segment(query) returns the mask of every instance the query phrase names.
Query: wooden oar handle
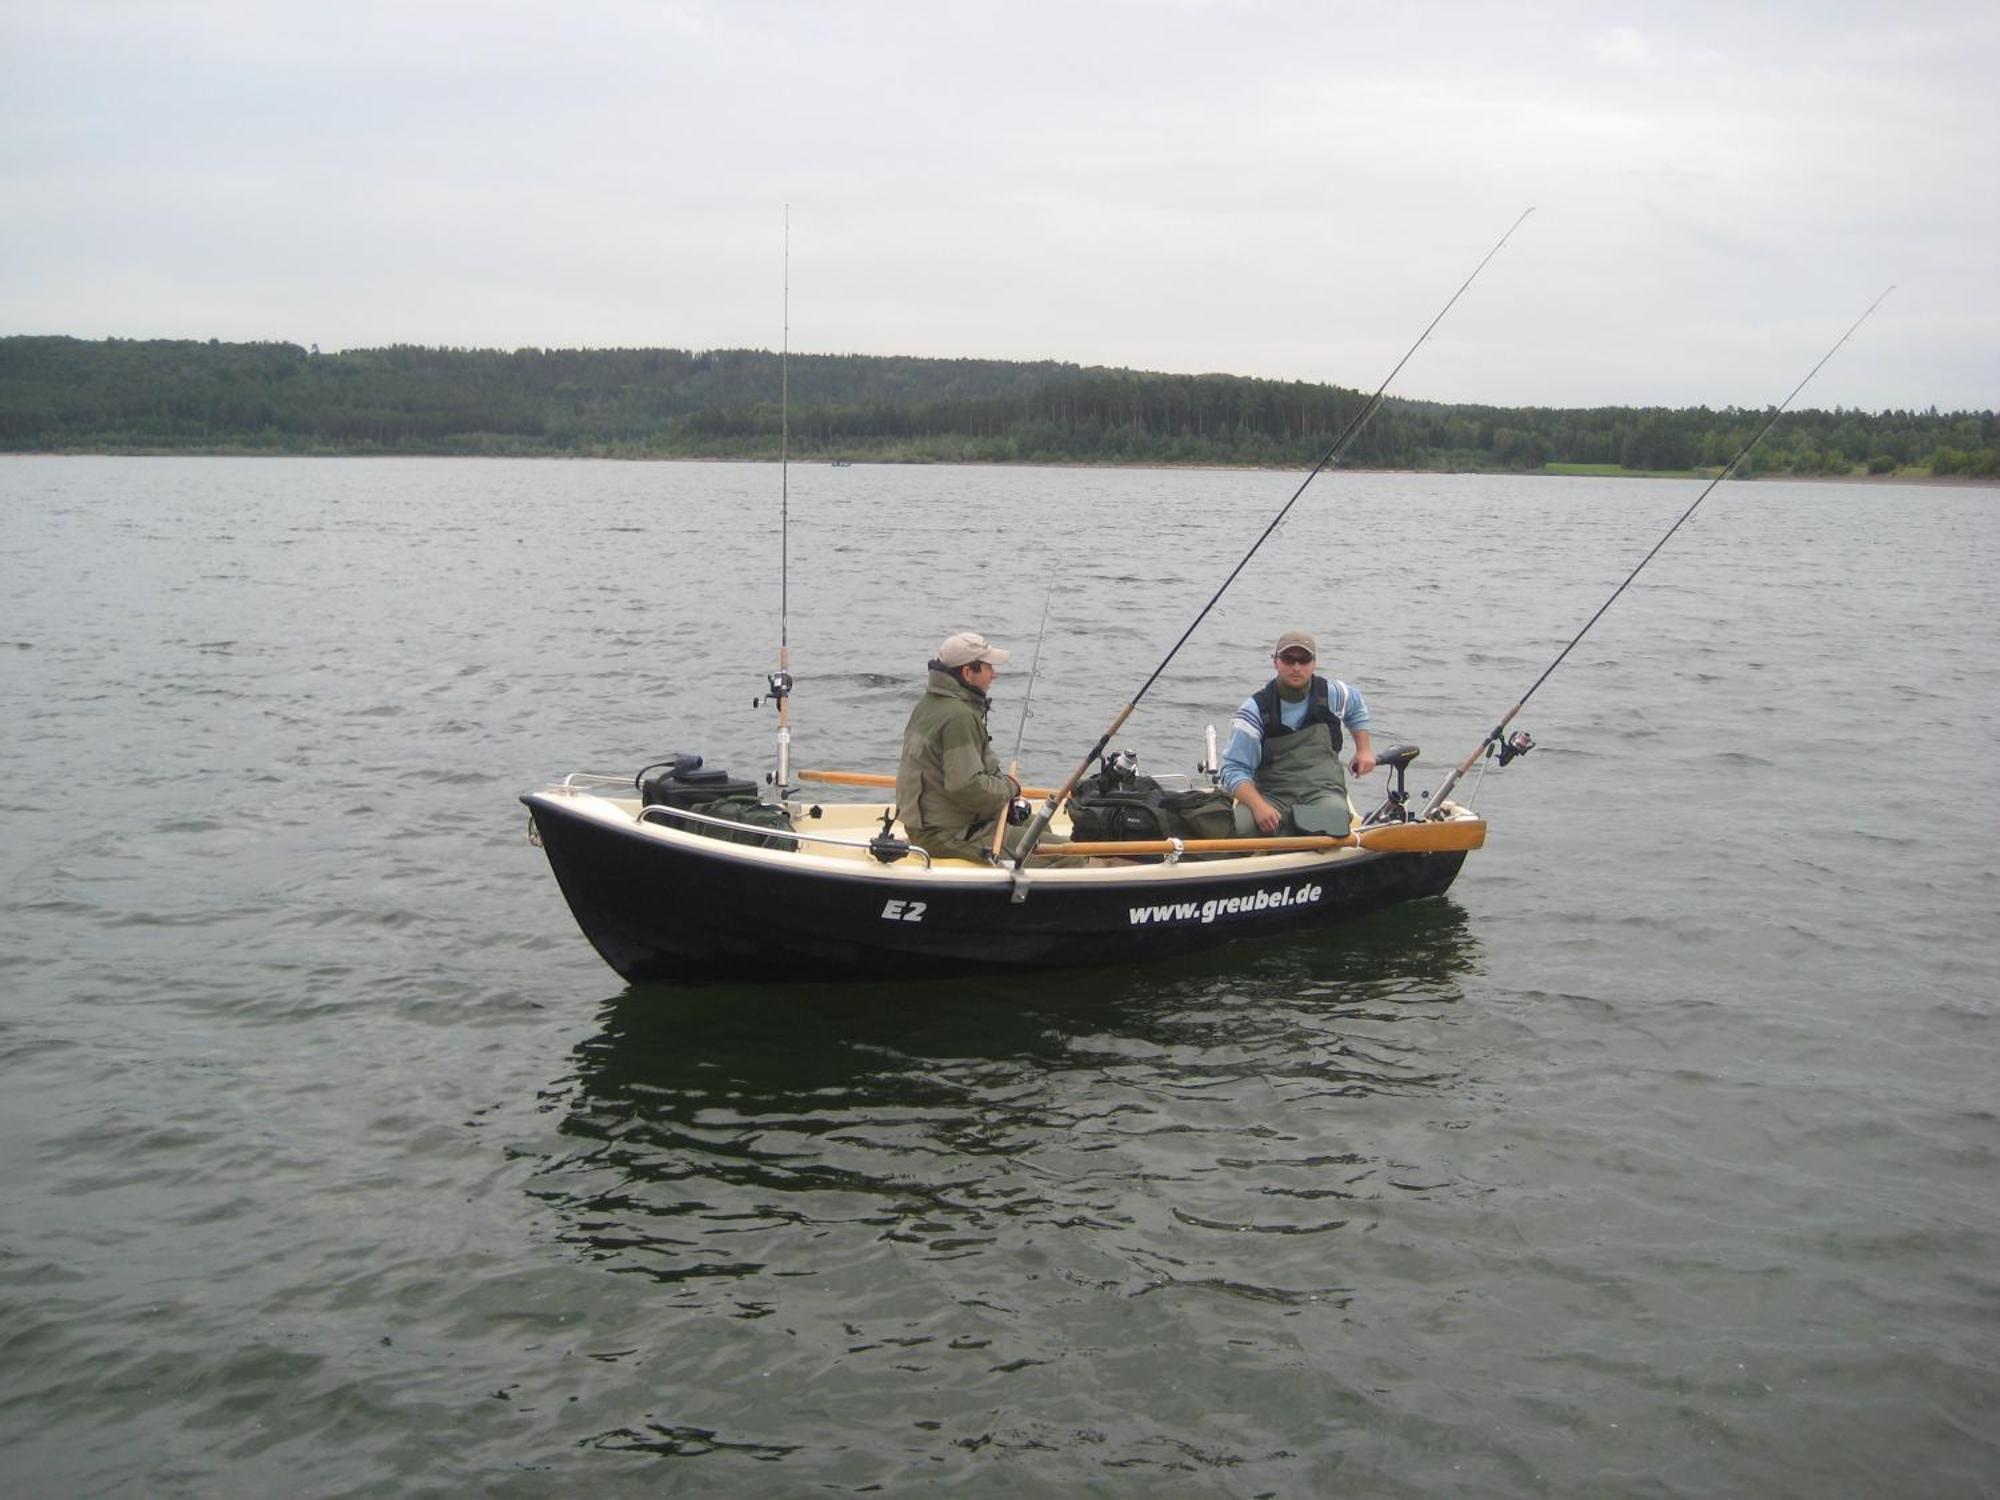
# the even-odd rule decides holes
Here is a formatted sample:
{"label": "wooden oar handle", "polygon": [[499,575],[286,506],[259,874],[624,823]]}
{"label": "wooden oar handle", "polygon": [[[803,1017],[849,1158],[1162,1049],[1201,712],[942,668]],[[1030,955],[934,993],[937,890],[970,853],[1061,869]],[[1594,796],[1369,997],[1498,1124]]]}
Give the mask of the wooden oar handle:
{"label": "wooden oar handle", "polygon": [[[1316,835],[1249,838],[1189,839],[1178,841],[1183,853],[1240,853],[1320,852],[1356,846],[1357,841],[1353,835],[1342,837]],[[1175,851],[1175,842],[1167,840],[1132,840],[1128,841],[1076,841],[1047,845],[1044,852],[1072,856],[1165,855]]]}
{"label": "wooden oar handle", "polygon": [[[1328,851],[1356,847],[1383,852],[1434,853],[1469,851],[1483,847],[1488,824],[1482,819],[1458,818],[1443,820],[1372,825],[1344,836],[1314,835],[1237,838],[1187,839],[1178,841],[1179,852],[1186,854],[1236,854]],[[1136,840],[1132,841],[1077,841],[1049,846],[1049,850],[1066,855],[1107,857],[1169,854],[1176,851],[1175,840]]]}
{"label": "wooden oar handle", "polygon": [[[893,788],[896,780],[895,776],[876,773],[814,769],[795,772],[797,780],[817,783]],[[1029,786],[1022,786],[1021,796],[1031,799],[1038,799],[1053,795],[1053,789]]]}
{"label": "wooden oar handle", "polygon": [[[1483,847],[1488,824],[1482,819],[1454,818],[1373,825],[1343,837],[1319,835],[1181,840],[1180,847],[1183,853],[1313,852],[1358,846],[1388,852],[1465,852]],[[1123,856],[1164,855],[1175,851],[1172,840],[1073,842],[1054,847],[1064,854],[1083,856]],[[802,781],[893,788],[895,777],[874,773],[805,769],[795,774]],[[1022,787],[1022,796],[1037,799],[1055,795],[1049,788]]]}
{"label": "wooden oar handle", "polygon": [[[1005,836],[1013,806],[1013,798],[997,814],[990,850],[991,859],[997,863],[1003,851]],[[1008,773],[1009,778],[1017,787],[1019,784],[1019,769],[1018,760],[1011,760]]]}

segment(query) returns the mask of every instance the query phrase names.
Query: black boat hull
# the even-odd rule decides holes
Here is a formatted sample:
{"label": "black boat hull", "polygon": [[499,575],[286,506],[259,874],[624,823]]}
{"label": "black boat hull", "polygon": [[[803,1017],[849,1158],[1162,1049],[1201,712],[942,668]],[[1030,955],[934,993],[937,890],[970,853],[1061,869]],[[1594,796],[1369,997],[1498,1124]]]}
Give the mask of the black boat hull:
{"label": "black boat hull", "polygon": [[1180,865],[1164,880],[1157,865],[1091,873],[1087,881],[1033,873],[1020,890],[997,872],[968,872],[973,878],[940,877],[915,865],[889,867],[756,853],[717,839],[660,836],[656,828],[593,817],[559,794],[522,797],[564,895],[583,932],[607,963],[627,980],[650,982],[732,977],[847,978],[912,976],[1134,963],[1325,925],[1405,901],[1444,893],[1458,874],[1466,853],[1362,851],[1316,860],[1233,859]]}

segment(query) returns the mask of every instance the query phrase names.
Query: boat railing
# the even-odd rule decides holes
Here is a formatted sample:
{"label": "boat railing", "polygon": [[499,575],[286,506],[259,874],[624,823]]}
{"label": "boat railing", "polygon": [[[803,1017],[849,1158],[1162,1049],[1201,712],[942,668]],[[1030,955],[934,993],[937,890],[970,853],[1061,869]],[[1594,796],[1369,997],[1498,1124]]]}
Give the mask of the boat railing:
{"label": "boat railing", "polygon": [[[769,828],[711,816],[660,804],[653,804],[641,808],[635,820],[645,822],[649,814],[658,813],[691,823],[702,824],[740,834],[748,831],[757,835],[789,840],[794,850],[807,843],[874,852],[874,840]],[[598,773],[575,772],[566,774],[559,785],[565,791],[583,792],[615,787],[636,794],[632,777]],[[920,858],[926,870],[932,867],[932,855],[918,846],[909,844],[907,852]]]}
{"label": "boat railing", "polygon": [[[822,845],[873,852],[874,840],[786,830],[721,818],[660,804],[651,804],[640,809],[636,821],[644,822],[656,814],[679,821],[710,827],[740,836],[732,841],[755,844],[767,838],[789,840],[795,850],[805,844]],[[903,845],[898,847],[921,859],[924,869],[931,869],[932,861],[929,852],[913,844]],[[691,831],[702,832],[701,827]]]}

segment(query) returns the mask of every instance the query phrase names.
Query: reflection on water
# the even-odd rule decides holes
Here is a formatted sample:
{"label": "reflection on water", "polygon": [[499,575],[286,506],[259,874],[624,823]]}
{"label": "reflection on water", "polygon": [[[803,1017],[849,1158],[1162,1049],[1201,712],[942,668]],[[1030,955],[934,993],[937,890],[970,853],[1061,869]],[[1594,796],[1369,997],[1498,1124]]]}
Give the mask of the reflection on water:
{"label": "reflection on water", "polygon": [[[1153,968],[966,983],[629,989],[606,1004],[602,1032],[576,1047],[561,1133],[575,1148],[543,1165],[530,1190],[560,1212],[568,1238],[592,1259],[673,1282],[728,1279],[745,1317],[770,1314],[787,1300],[783,1282],[877,1241],[934,1260],[1010,1255],[1080,1236],[1134,1293],[1178,1280],[1222,1278],[1259,1296],[1322,1295],[1320,1281],[1271,1282],[1268,1253],[1241,1267],[1226,1247],[1234,1234],[1319,1236],[1342,1228],[1354,1203],[1440,1186],[1384,1154],[1381,1113],[1356,1101],[1386,1095],[1425,1108],[1454,1076],[1433,1022],[1477,960],[1477,944],[1460,908],[1444,900],[1417,903],[1313,937]],[[1189,1245],[1186,1229],[1217,1230],[1217,1246]]]}
{"label": "reflection on water", "polygon": [[[600,1031],[573,1050],[574,1074],[546,1093],[564,1147],[541,1160],[527,1184],[580,1264],[650,1280],[667,1331],[641,1349],[662,1402],[596,1433],[590,1447],[663,1456],[840,1454],[886,1410],[911,1414],[907,1459],[956,1471],[987,1443],[1172,1479],[1194,1469],[1280,1462],[1274,1435],[1188,1457],[1200,1410],[1244,1400],[1271,1413],[1272,1430],[1323,1423],[1325,1394],[1296,1386],[1297,1339],[1310,1327],[1335,1335],[1358,1304],[1396,1321],[1398,1234],[1359,1239],[1415,1200],[1467,1191],[1439,1143],[1450,1139],[1466,1087],[1446,1021],[1480,955],[1464,912],[1437,899],[1379,914],[1329,934],[1159,966],[954,984],[628,989],[605,1004]],[[1161,1340],[1205,1358],[1149,1370]],[[773,1422],[772,1390],[807,1390],[785,1420]],[[1156,1392],[1158,1411],[1134,1413],[1130,1383]]]}

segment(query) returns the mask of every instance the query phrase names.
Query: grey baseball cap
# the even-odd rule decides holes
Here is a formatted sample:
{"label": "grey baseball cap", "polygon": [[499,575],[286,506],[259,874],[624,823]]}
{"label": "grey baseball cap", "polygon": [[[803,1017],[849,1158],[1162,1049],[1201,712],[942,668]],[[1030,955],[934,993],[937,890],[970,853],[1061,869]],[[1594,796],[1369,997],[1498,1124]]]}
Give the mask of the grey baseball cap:
{"label": "grey baseball cap", "polygon": [[961,632],[944,639],[937,652],[937,660],[947,668],[957,668],[976,662],[986,662],[997,666],[1006,662],[1012,654],[1007,650],[991,646],[982,635],[975,632]]}

